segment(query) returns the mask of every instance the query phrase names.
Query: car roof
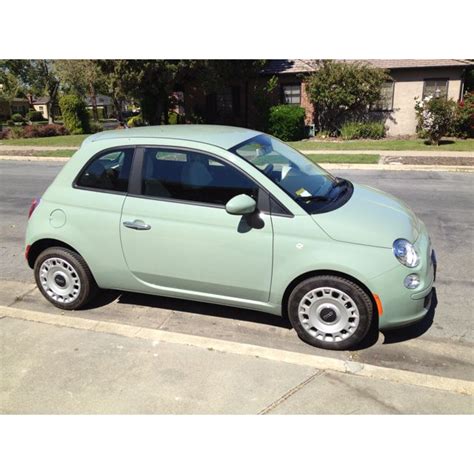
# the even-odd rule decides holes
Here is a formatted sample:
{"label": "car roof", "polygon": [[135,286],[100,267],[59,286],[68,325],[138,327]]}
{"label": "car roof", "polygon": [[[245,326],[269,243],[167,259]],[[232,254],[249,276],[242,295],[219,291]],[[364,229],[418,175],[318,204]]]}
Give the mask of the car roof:
{"label": "car roof", "polygon": [[103,140],[126,139],[161,139],[165,138],[170,139],[183,140],[199,142],[214,145],[225,149],[229,149],[238,144],[244,141],[261,134],[261,132],[243,128],[218,125],[192,125],[184,124],[182,125],[166,125],[138,127],[101,132],[88,137],[82,145]]}

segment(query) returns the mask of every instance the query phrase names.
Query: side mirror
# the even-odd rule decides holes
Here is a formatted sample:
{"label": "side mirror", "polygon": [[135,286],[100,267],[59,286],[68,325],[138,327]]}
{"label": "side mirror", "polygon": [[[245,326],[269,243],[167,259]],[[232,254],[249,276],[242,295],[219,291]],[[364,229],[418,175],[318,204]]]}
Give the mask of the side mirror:
{"label": "side mirror", "polygon": [[256,200],[245,194],[241,194],[234,197],[227,202],[226,206],[226,210],[229,214],[236,215],[242,215],[251,214],[255,211],[256,207]]}

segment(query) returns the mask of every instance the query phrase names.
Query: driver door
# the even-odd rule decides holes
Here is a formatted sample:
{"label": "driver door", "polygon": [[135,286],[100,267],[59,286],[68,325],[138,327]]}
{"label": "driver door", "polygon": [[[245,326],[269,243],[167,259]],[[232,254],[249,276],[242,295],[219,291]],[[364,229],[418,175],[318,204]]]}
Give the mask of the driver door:
{"label": "driver door", "polygon": [[[225,209],[225,203],[238,194],[248,194],[258,202],[259,187],[255,182],[234,166],[223,160],[203,153],[188,150],[150,147],[143,149],[143,162],[140,194],[127,196],[123,207],[120,230],[123,251],[129,270],[144,287],[157,289],[178,296],[205,296],[209,299],[222,297],[265,302],[269,299],[272,269],[272,254],[273,232],[269,215],[260,214],[258,226],[253,225],[246,216],[229,215]],[[123,223],[138,223],[141,229],[131,227]]]}

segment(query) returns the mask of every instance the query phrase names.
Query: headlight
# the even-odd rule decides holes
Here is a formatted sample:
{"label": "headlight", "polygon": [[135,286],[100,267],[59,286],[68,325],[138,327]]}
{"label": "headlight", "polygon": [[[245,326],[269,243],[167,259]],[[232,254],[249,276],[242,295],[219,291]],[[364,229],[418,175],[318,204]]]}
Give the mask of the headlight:
{"label": "headlight", "polygon": [[396,258],[404,265],[410,268],[416,267],[419,262],[419,257],[416,251],[414,246],[410,242],[405,239],[396,239],[393,244],[393,252]]}

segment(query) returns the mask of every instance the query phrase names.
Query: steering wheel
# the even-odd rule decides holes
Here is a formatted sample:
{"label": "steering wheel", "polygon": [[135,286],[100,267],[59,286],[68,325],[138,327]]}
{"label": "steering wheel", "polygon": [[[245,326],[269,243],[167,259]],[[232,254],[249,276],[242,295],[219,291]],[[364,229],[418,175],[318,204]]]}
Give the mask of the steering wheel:
{"label": "steering wheel", "polygon": [[274,169],[274,165],[272,163],[268,163],[263,170],[263,173],[268,176],[273,170]]}

